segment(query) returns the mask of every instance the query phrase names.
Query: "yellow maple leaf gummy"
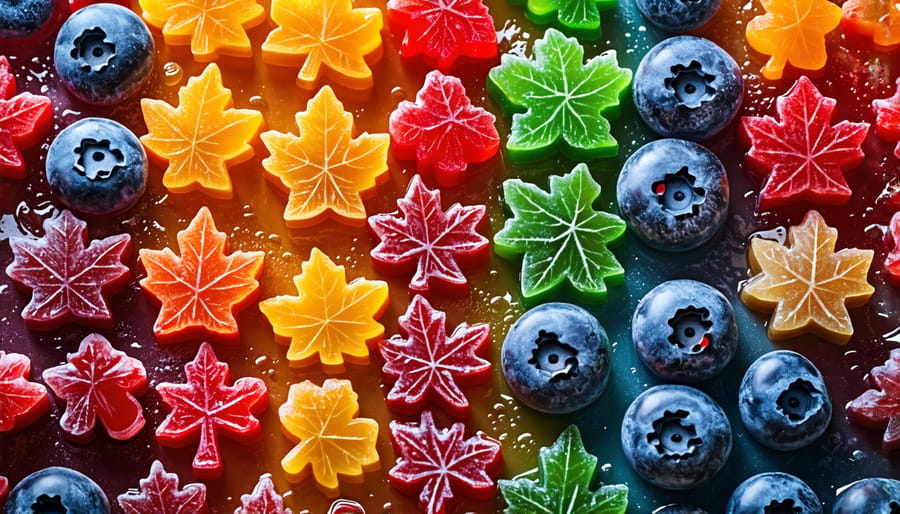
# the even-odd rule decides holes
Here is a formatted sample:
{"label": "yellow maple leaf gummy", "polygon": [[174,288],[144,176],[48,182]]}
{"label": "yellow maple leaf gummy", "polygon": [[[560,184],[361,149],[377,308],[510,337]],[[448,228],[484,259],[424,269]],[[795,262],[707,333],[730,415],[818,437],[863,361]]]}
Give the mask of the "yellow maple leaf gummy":
{"label": "yellow maple leaf gummy", "polygon": [[387,157],[390,140],[389,134],[362,134],[353,139],[353,116],[346,112],[330,87],[325,86],[307,103],[307,110],[296,115],[300,136],[274,131],[263,132],[261,139],[272,155],[261,163],[267,171],[290,194],[284,213],[284,218],[289,226],[300,227],[312,225],[329,216],[353,225],[361,225],[367,219],[362,197],[369,195],[380,181],[387,178]]}
{"label": "yellow maple leaf gummy", "polygon": [[147,23],[162,30],[165,41],[169,46],[189,45],[196,60],[206,63],[215,59],[221,54],[239,57],[248,57],[252,55],[251,43],[246,31],[265,20],[265,9],[254,0],[140,0],[139,4],[143,12],[142,17]]}
{"label": "yellow maple leaf gummy", "polygon": [[300,481],[311,471],[319,488],[329,496],[336,496],[339,492],[339,475],[355,481],[361,481],[363,472],[378,469],[379,457],[375,447],[378,433],[378,424],[374,419],[356,417],[359,410],[358,397],[349,380],[327,379],[320,388],[308,380],[290,387],[288,399],[279,409],[279,416],[284,430],[292,440],[299,443],[282,459],[282,466],[290,481]]}
{"label": "yellow maple leaf gummy", "polygon": [[835,252],[838,231],[828,226],[817,211],[812,210],[807,213],[800,225],[789,227],[787,246],[775,241],[757,238],[751,241],[748,259],[753,276],[741,291],[741,299],[751,309],[773,313],[767,330],[771,340],[787,339],[808,332],[838,344],[847,344],[854,330],[846,307],[858,307],[867,302],[875,290],[867,281],[867,274],[874,254],[873,250],[845,249]]}
{"label": "yellow maple leaf gummy", "polygon": [[807,70],[817,70],[824,67],[827,57],[825,43],[825,35],[835,29],[840,22],[842,15],[841,8],[826,0],[760,0],[767,14],[754,17],[747,25],[746,35],[749,45],[760,53],[771,56],[762,70],[763,76],[771,81],[781,79],[785,65],[789,63],[796,68]]}
{"label": "yellow maple leaf gummy", "polygon": [[366,365],[369,359],[369,349],[367,342],[384,335],[384,327],[374,319],[386,309],[388,297],[388,287],[385,282],[360,279],[347,283],[344,267],[335,265],[329,257],[317,248],[313,248],[309,261],[303,262],[301,274],[293,277],[299,296],[280,296],[260,302],[260,309],[269,320],[278,336],[291,338],[287,356],[293,366],[301,366],[313,363],[317,358],[327,368],[332,367],[339,371],[344,362],[344,354],[349,361]]}
{"label": "yellow maple leaf gummy", "polygon": [[216,64],[210,63],[200,76],[191,78],[179,91],[179,106],[176,108],[161,100],[143,99],[141,105],[148,132],[141,140],[151,157],[168,165],[163,177],[163,184],[170,192],[183,193],[199,189],[213,197],[229,199],[233,196],[233,187],[228,171],[228,166],[244,162],[254,155],[254,150],[250,143],[260,131],[263,121],[262,114],[254,110],[232,108],[232,92],[223,86],[221,73]]}
{"label": "yellow maple leaf gummy", "polygon": [[301,66],[296,82],[303,88],[313,89],[323,74],[335,82],[352,89],[369,89],[373,84],[372,72],[366,61],[368,55],[373,62],[378,58],[382,43],[380,32],[384,23],[381,12],[378,8],[353,8],[352,0],[272,0],[271,17],[277,26],[268,36],[262,46],[264,62],[281,66]]}

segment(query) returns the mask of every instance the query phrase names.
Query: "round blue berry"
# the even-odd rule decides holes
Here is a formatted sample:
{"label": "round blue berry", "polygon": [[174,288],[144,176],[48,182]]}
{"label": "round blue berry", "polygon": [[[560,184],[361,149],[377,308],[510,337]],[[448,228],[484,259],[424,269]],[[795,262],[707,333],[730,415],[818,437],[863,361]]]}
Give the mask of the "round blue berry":
{"label": "round blue berry", "polygon": [[693,383],[709,379],[719,374],[732,359],[737,349],[738,329],[733,308],[727,298],[714,288],[694,280],[674,280],[660,284],[644,296],[637,306],[632,321],[632,339],[638,354],[644,363],[654,374],[667,381]]}
{"label": "round blue berry", "polygon": [[147,157],[137,137],[124,126],[112,120],[101,118],[85,118],[69,126],[58,134],[49,148],[46,163],[46,176],[51,189],[68,208],[84,213],[98,215],[116,213],[127,209],[136,203],[145,190],[147,178]]}
{"label": "round blue berry", "polygon": [[630,230],[649,246],[663,251],[685,251],[693,249],[708,241],[719,231],[726,221],[729,204],[729,184],[725,169],[715,154],[694,142],[677,139],[661,139],[644,145],[628,158],[619,176],[617,184],[617,199],[620,211]]}
{"label": "round blue berry", "polygon": [[731,451],[732,445],[731,425],[721,408],[706,394],[691,387],[679,385],[662,385],[652,387],[637,397],[624,414],[621,432],[621,444],[627,460],[639,475],[652,484],[662,488],[674,490],[693,489],[705,483],[723,467]]}
{"label": "round blue berry", "polygon": [[709,21],[717,11],[722,0],[636,0],[636,6],[641,13],[651,24],[665,31],[676,33],[684,33],[699,27]]}
{"label": "round blue berry", "polygon": [[599,397],[607,385],[610,373],[609,346],[607,334],[596,318],[581,307],[564,303],[546,303],[538,306],[523,314],[511,327],[502,345],[501,362],[503,375],[513,394],[524,404],[538,411],[549,413],[569,413],[585,407]]}
{"label": "round blue berry", "polygon": [[88,477],[71,469],[59,467],[51,467],[36,472],[24,478],[10,493],[6,503],[6,514],[66,513],[91,514],[108,514],[110,510],[109,503],[102,489]]}
{"label": "round blue berry", "polygon": [[809,486],[797,477],[786,473],[774,472],[758,474],[748,479],[739,485],[730,498],[726,510],[726,514],[746,514],[775,513],[782,512],[796,514],[822,514],[822,507],[818,498]]}
{"label": "round blue berry", "polygon": [[661,136],[697,140],[704,140],[719,132],[734,118],[741,104],[743,93],[743,81],[739,67],[732,57],[710,40],[692,36],[678,36],[664,40],[656,45],[644,56],[634,76],[633,89],[634,102],[639,115],[650,128]]}
{"label": "round blue berry", "polygon": [[45,24],[50,17],[56,4],[55,0],[0,0],[0,38],[23,38],[37,33]]}
{"label": "round blue berry", "polygon": [[756,360],[746,372],[739,388],[739,405],[741,417],[749,433],[760,443],[775,450],[790,451],[809,445],[824,433],[830,423],[832,412],[832,404],[822,375],[810,361],[801,355],[791,351],[782,350],[768,353]]}
{"label": "round blue berry", "polygon": [[853,483],[840,491],[833,508],[833,514],[897,514],[900,510],[900,481],[886,478],[866,478]]}
{"label": "round blue berry", "polygon": [[74,13],[62,26],[57,36],[54,54],[54,64],[61,81],[73,95],[84,102],[107,105],[118,103],[130,97],[140,89],[149,77],[154,58],[154,44],[150,32],[140,17],[128,9],[115,4],[101,3],[87,6]]}

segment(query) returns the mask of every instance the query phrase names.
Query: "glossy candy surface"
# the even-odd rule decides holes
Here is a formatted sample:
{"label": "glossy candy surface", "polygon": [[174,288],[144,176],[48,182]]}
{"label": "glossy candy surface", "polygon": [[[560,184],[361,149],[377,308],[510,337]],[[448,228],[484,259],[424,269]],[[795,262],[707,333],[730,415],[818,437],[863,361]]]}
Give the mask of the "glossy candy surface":
{"label": "glossy candy surface", "polygon": [[19,178],[25,178],[25,163],[19,150],[33,145],[43,136],[50,124],[51,118],[51,102],[49,98],[28,93],[16,94],[16,78],[9,70],[9,62],[5,56],[0,55],[0,176]]}
{"label": "glossy candy surface", "polygon": [[900,7],[895,2],[880,0],[846,0],[842,6],[842,16],[841,25],[846,31],[870,37],[877,46],[890,47],[900,43]]}
{"label": "glossy candy surface", "polygon": [[900,285],[900,212],[896,212],[891,219],[888,228],[888,239],[890,240],[891,250],[885,259],[884,264],[885,271],[887,272],[887,279],[896,285]]}
{"label": "glossy candy surface", "polygon": [[0,351],[0,432],[8,432],[23,428],[45,413],[50,407],[49,399],[46,387],[30,380],[30,370],[31,364],[29,358],[25,355]]}
{"label": "glossy candy surface", "polygon": [[873,387],[865,391],[848,405],[847,413],[851,421],[858,424],[883,431],[882,446],[887,450],[894,450],[900,447],[900,385],[900,350],[896,349],[890,351],[890,357],[883,365],[873,368],[869,376]]}

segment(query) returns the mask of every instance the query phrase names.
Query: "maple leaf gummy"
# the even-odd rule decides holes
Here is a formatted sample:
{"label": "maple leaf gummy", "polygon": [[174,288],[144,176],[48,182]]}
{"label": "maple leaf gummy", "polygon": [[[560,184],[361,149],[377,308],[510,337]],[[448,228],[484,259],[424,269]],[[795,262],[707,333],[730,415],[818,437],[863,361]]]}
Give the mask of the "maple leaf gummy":
{"label": "maple leaf gummy", "polygon": [[16,431],[30,424],[49,410],[50,404],[46,387],[38,383],[29,381],[31,362],[27,356],[20,354],[0,351],[0,433]]}
{"label": "maple leaf gummy", "polygon": [[877,366],[871,370],[870,377],[872,388],[865,391],[847,405],[848,418],[853,422],[859,425],[883,431],[882,445],[884,449],[889,451],[900,449],[900,385],[900,349],[894,348],[890,353],[889,359],[881,366]]}
{"label": "maple leaf gummy", "polygon": [[117,502],[126,514],[206,514],[208,510],[206,499],[206,486],[201,483],[188,484],[179,489],[179,477],[173,473],[167,473],[160,461],[156,460],[151,465],[149,476],[139,481],[139,492],[128,492],[118,495]]}
{"label": "maple leaf gummy", "polygon": [[[0,177],[25,178],[25,163],[19,149],[32,146],[40,139],[49,127],[52,119],[51,102],[49,98],[25,93],[16,94],[16,78],[10,71],[10,66],[7,57],[0,55]],[[0,15],[0,21],[4,16]]]}

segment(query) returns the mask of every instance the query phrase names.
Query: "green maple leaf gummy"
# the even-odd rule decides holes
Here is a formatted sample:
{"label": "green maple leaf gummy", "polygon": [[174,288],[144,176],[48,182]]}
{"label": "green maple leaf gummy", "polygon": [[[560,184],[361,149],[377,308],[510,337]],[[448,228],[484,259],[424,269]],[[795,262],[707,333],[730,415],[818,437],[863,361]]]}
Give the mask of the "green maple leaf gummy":
{"label": "green maple leaf gummy", "polygon": [[524,253],[521,275],[522,295],[526,301],[550,292],[566,280],[579,292],[595,300],[605,300],[607,286],[621,283],[624,278],[624,270],[607,246],[624,235],[626,226],[623,220],[614,214],[594,210],[592,204],[599,197],[601,188],[592,178],[586,164],[580,164],[565,176],[551,176],[549,193],[532,184],[516,179],[506,180],[503,185],[505,201],[514,215],[494,237],[494,250],[504,258],[513,258]]}
{"label": "green maple leaf gummy", "polygon": [[620,98],[631,82],[632,71],[618,66],[615,51],[609,50],[583,63],[584,50],[576,38],[567,38],[558,30],[548,29],[543,38],[536,41],[533,48],[534,60],[510,54],[502,55],[500,65],[490,70],[488,77],[489,90],[514,110],[526,110],[513,114],[507,149],[510,159],[518,161],[536,160],[552,153],[557,149],[568,147],[582,158],[608,157],[617,154],[618,144],[610,133],[610,123],[602,114],[607,111],[617,110]]}
{"label": "green maple leaf gummy", "polygon": [[580,34],[586,34],[593,38],[600,37],[600,11],[610,10],[616,6],[616,0],[515,0],[514,3],[524,3],[527,11],[533,21],[542,24],[549,24],[558,21],[564,27]]}
{"label": "green maple leaf gummy", "polygon": [[625,512],[628,504],[628,489],[626,485],[604,485],[593,492],[590,487],[597,463],[596,457],[585,451],[578,428],[574,424],[564,430],[553,446],[541,448],[539,452],[539,464],[540,480],[536,482],[525,478],[498,481],[499,488],[508,505],[505,514],[621,514]]}

